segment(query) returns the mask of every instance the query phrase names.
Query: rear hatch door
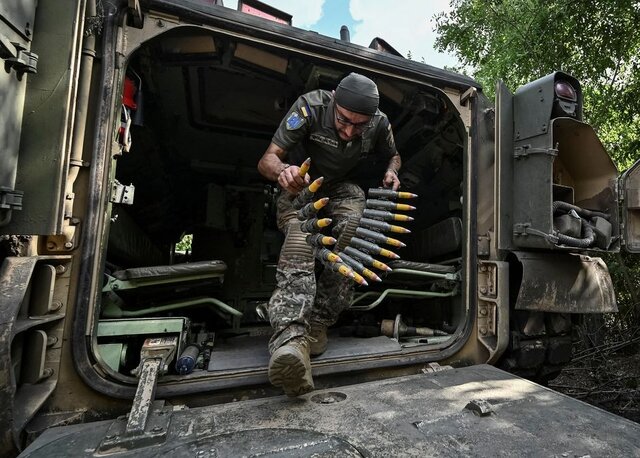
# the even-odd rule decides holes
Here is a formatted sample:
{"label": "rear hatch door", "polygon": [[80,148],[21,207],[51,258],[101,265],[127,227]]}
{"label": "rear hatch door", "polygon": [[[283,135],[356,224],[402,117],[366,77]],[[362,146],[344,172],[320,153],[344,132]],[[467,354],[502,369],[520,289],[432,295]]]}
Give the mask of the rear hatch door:
{"label": "rear hatch door", "polygon": [[625,247],[628,252],[635,253],[640,253],[640,160],[621,175],[619,188],[621,194],[620,199],[622,203],[622,215],[623,227],[621,231]]}

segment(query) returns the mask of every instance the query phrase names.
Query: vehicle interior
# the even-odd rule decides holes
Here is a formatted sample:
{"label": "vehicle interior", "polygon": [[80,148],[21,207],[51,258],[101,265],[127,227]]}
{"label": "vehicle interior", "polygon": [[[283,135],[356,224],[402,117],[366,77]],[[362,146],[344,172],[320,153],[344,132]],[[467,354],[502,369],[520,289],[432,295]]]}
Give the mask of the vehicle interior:
{"label": "vehicle interior", "polygon": [[[314,89],[332,90],[354,68],[333,60],[249,42],[194,27],[181,27],[146,42],[129,58],[124,85],[119,140],[123,151],[114,162],[116,180],[123,185],[136,187],[132,205],[125,205],[127,198],[112,205],[104,261],[104,282],[96,336],[99,356],[115,375],[126,378],[138,367],[145,338],[175,336],[178,343],[165,379],[178,381],[195,377],[235,376],[266,371],[269,357],[267,345],[272,329],[267,319],[269,298],[275,287],[275,272],[283,236],[276,226],[277,185],[261,177],[256,166],[286,112],[299,95]],[[349,370],[348,363],[376,358],[390,360],[409,354],[438,353],[455,341],[467,318],[462,298],[464,220],[462,208],[463,178],[467,135],[459,114],[442,91],[430,86],[361,69],[380,87],[380,109],[389,116],[402,160],[401,190],[418,194],[418,198],[401,202],[416,206],[416,211],[404,212],[415,220],[397,224],[412,231],[407,234],[385,234],[405,242],[406,248],[392,248],[402,259],[394,261],[377,256],[394,270],[388,273],[376,271],[383,281],[356,287],[352,306],[329,331],[329,348],[311,364],[327,373]],[[365,189],[380,186],[385,167],[372,167],[359,184]],[[193,360],[185,368],[174,363],[187,355]]]}

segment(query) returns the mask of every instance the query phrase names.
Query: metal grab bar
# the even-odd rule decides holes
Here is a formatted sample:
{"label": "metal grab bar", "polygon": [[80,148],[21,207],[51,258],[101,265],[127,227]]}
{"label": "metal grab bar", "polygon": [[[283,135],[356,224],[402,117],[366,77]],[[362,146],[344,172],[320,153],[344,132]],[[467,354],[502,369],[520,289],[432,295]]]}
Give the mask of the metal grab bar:
{"label": "metal grab bar", "polygon": [[[388,296],[394,296],[420,298],[435,298],[456,296],[458,289],[458,285],[451,291],[442,293],[400,289],[385,289],[382,293],[373,291],[371,291],[364,293],[352,301],[348,310],[365,311],[371,310],[377,306]],[[373,302],[367,305],[354,305],[358,302],[367,297],[373,296],[379,294],[379,297]]]}
{"label": "metal grab bar", "polygon": [[177,309],[193,306],[207,304],[213,305],[230,314],[239,317],[244,314],[229,305],[213,297],[201,297],[193,299],[167,304],[150,307],[138,310],[124,310],[120,307],[114,304],[109,304],[103,312],[103,316],[110,318],[133,317],[139,317],[154,313],[164,312]]}
{"label": "metal grab bar", "polygon": [[408,274],[427,277],[443,279],[451,281],[460,281],[460,276],[459,272],[451,273],[442,273],[423,271],[405,268],[394,268],[392,272],[386,275],[390,276],[394,274]]}

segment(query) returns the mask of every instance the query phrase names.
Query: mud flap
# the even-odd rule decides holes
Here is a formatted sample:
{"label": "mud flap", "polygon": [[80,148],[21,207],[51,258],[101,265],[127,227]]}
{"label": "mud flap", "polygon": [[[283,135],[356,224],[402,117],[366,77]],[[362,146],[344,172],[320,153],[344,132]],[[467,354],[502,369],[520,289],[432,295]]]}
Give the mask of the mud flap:
{"label": "mud flap", "polygon": [[520,252],[514,252],[521,266],[522,272],[522,278],[515,306],[516,310],[536,311],[562,313],[606,313],[618,311],[612,281],[605,262],[600,258],[581,255]]}

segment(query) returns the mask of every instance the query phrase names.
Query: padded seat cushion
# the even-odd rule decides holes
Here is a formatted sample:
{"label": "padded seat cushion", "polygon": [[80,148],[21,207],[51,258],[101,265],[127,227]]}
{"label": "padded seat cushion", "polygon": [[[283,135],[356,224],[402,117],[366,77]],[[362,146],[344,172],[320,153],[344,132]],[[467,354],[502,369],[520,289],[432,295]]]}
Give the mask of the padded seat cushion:
{"label": "padded seat cushion", "polygon": [[209,275],[214,276],[223,275],[227,268],[225,261],[215,260],[213,261],[204,261],[161,266],[152,266],[128,269],[115,272],[112,275],[120,281],[130,280],[171,278],[178,280],[182,277]]}

